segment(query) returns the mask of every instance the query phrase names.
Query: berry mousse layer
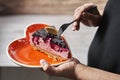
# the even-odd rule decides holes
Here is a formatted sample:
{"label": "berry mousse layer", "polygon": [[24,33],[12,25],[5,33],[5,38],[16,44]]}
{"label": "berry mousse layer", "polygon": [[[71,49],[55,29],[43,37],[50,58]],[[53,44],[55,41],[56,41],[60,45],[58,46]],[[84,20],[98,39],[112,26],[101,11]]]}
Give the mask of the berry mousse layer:
{"label": "berry mousse layer", "polygon": [[50,30],[46,31],[48,30],[45,28],[42,29],[38,30],[31,34],[30,39],[30,44],[36,49],[41,51],[42,52],[46,53],[47,55],[55,60],[64,60],[68,59],[70,51],[67,44],[66,43],[62,37],[58,37],[53,29],[52,31]]}

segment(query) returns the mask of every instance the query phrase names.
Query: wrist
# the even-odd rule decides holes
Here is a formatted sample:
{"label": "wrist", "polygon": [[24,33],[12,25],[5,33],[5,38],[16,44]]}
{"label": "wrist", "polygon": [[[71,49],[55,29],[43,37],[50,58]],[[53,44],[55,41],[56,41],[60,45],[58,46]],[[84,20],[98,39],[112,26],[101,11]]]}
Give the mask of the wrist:
{"label": "wrist", "polygon": [[76,80],[83,80],[84,79],[83,76],[84,78],[83,74],[84,76],[83,72],[87,69],[87,66],[83,64],[79,63],[80,64],[76,64],[75,67],[75,74]]}

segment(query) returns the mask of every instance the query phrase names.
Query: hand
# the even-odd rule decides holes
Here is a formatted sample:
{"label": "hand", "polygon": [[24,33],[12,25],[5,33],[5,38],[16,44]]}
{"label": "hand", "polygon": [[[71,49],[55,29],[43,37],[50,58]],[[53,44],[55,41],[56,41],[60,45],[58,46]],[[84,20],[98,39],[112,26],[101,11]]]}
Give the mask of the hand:
{"label": "hand", "polygon": [[88,10],[95,6],[97,6],[92,3],[87,3],[85,4],[84,5],[77,8],[74,13],[74,19],[77,20],[74,24],[74,28],[73,26],[74,29],[72,30],[79,30],[80,26],[80,22],[81,22],[86,25],[89,26],[98,26],[100,22],[101,18],[101,16],[97,8],[92,12],[88,12]]}
{"label": "hand", "polygon": [[75,70],[76,65],[80,63],[77,59],[73,58],[71,61],[64,63],[56,67],[52,66],[45,60],[44,59],[40,60],[40,63],[43,69],[47,74],[57,76],[65,77],[69,78],[76,79]]}

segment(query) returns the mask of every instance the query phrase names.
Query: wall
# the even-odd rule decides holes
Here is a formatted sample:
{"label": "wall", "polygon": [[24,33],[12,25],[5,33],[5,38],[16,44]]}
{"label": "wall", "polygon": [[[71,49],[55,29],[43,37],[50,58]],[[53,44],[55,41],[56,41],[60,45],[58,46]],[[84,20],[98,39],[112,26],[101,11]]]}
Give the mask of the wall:
{"label": "wall", "polygon": [[91,2],[97,4],[99,9],[100,9],[101,14],[102,13],[104,6],[107,0],[0,0],[0,11],[1,11],[0,13],[3,14],[29,14],[27,13],[31,14],[35,13],[33,14],[71,14],[69,15],[73,14],[74,10],[79,6],[85,3]]}

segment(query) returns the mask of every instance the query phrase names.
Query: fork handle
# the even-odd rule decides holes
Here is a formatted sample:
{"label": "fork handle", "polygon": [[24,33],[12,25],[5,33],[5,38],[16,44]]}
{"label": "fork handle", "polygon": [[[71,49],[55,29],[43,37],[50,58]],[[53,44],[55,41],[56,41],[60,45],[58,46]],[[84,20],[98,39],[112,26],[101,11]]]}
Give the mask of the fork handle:
{"label": "fork handle", "polygon": [[68,24],[70,24],[75,23],[73,22],[78,21],[76,19],[74,20],[73,21]]}
{"label": "fork handle", "polygon": [[62,27],[64,26],[60,27],[60,28],[57,34],[58,37],[60,37],[60,36],[65,30],[68,26],[78,20],[73,20],[72,22],[64,24],[66,26]]}

